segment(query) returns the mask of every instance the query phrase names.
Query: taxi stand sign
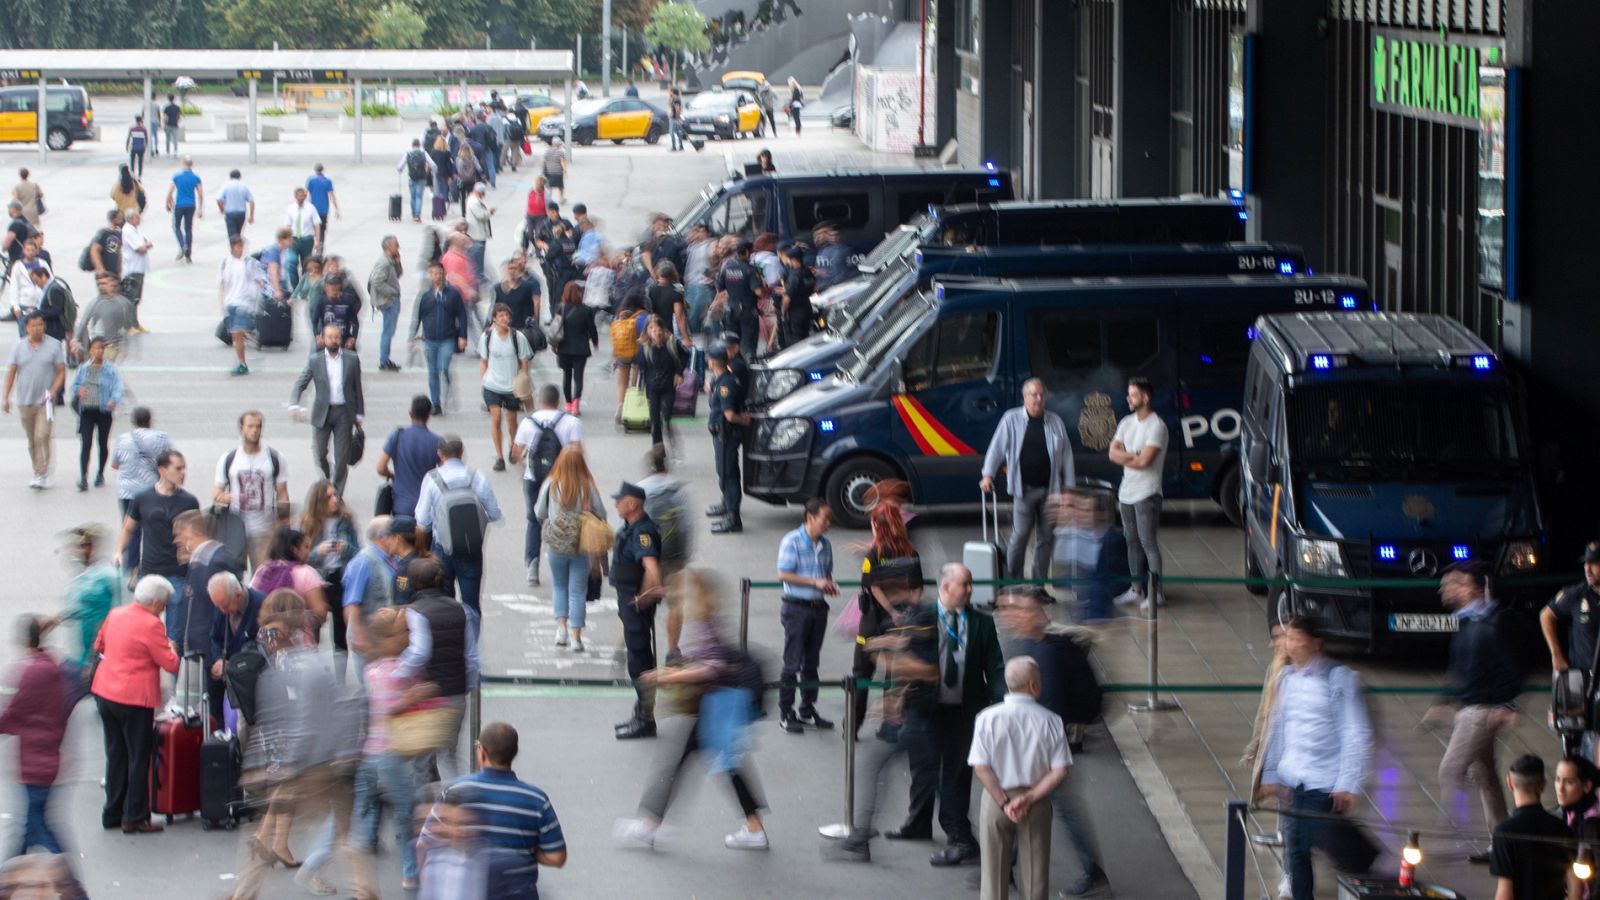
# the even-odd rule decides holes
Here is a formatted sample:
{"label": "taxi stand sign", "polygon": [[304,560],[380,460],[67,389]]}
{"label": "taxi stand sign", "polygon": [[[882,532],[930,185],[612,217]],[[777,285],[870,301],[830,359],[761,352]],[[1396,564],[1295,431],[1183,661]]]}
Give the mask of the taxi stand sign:
{"label": "taxi stand sign", "polygon": [[0,69],[0,79],[11,82],[18,81],[34,81],[44,78],[42,70],[26,69]]}
{"label": "taxi stand sign", "polygon": [[259,80],[269,77],[275,77],[281,80],[323,83],[340,83],[348,80],[348,73],[344,70],[308,69],[268,70],[254,69],[237,70],[237,76],[242,79],[251,80]]}

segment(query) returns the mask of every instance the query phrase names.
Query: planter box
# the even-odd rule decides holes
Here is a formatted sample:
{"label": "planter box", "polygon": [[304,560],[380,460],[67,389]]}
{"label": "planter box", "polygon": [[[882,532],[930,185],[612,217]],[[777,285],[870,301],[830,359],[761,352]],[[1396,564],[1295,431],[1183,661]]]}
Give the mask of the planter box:
{"label": "planter box", "polygon": [[[364,117],[362,123],[363,133],[400,133],[402,129],[402,121],[399,116],[378,118]],[[341,133],[353,133],[355,129],[355,117],[340,114],[338,122],[338,128]]]}
{"label": "planter box", "polygon": [[309,116],[303,113],[298,113],[282,116],[266,116],[258,114],[258,123],[263,127],[270,125],[276,127],[281,133],[307,133],[310,128]]}
{"label": "planter box", "polygon": [[[249,138],[248,124],[244,122],[228,122],[227,127],[227,138],[228,142],[247,143]],[[263,142],[278,142],[280,138],[280,130],[273,125],[262,124],[259,128],[258,141]]]}

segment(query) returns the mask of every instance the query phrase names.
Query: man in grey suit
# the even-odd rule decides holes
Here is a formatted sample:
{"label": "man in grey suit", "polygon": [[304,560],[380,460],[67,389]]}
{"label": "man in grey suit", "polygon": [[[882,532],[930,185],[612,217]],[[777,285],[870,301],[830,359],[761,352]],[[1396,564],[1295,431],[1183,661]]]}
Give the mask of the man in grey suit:
{"label": "man in grey suit", "polygon": [[[306,367],[297,379],[292,392],[290,410],[298,417],[306,413],[300,402],[308,384],[316,388],[309,420],[314,429],[313,452],[324,475],[332,480],[337,490],[342,493],[347,475],[349,454],[354,430],[364,421],[364,400],[362,392],[360,363],[354,351],[342,349],[342,334],[338,323],[324,326],[319,350],[310,357]],[[330,436],[333,441],[335,458],[331,473],[327,456]]]}

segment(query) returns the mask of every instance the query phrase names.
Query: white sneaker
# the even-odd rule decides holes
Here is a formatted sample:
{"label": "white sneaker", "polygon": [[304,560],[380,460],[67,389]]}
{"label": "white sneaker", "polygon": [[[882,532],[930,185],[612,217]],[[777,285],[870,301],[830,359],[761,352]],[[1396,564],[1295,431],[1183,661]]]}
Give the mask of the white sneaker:
{"label": "white sneaker", "polygon": [[635,842],[650,848],[654,847],[658,826],[653,826],[643,819],[618,819],[613,828],[613,838],[619,842]]}
{"label": "white sneaker", "polygon": [[53,486],[53,480],[48,476],[39,476],[37,487],[40,489],[47,489]]}
{"label": "white sneaker", "polygon": [[[1150,609],[1149,599],[1141,599],[1139,602],[1139,608],[1141,612],[1149,613]],[[1164,595],[1158,593],[1155,598],[1157,607],[1165,607]]]}
{"label": "white sneaker", "polygon": [[572,652],[577,653],[582,653],[586,651],[586,648],[581,638],[577,638],[572,641],[571,648]]}
{"label": "white sneaker", "polygon": [[1280,900],[1292,900],[1292,886],[1288,874],[1283,874],[1280,879],[1277,889],[1277,895]]}
{"label": "white sneaker", "polygon": [[34,476],[29,483],[29,488],[36,490],[42,488],[43,479],[41,476]]}
{"label": "white sneaker", "polygon": [[742,826],[739,832],[725,836],[725,848],[739,850],[765,850],[769,848],[767,836],[764,831],[753,833],[749,831],[747,826]]}
{"label": "white sneaker", "polygon": [[559,626],[555,640],[556,647],[565,647],[569,643],[567,627],[564,624]]}
{"label": "white sneaker", "polygon": [[1120,605],[1130,605],[1142,602],[1144,598],[1142,592],[1131,587],[1121,594],[1114,598],[1114,603]]}

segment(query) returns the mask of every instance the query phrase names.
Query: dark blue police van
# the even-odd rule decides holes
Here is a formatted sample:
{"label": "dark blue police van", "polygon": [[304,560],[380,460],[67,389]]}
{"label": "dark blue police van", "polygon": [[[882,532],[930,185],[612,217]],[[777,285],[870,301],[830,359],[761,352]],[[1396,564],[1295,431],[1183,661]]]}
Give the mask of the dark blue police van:
{"label": "dark blue police van", "polygon": [[884,235],[933,206],[1010,200],[1013,195],[1010,173],[982,170],[910,169],[906,170],[810,172],[738,177],[704,189],[674,221],[674,231],[683,236],[693,226],[704,224],[714,233],[752,237],[767,232],[777,233],[780,245],[796,239],[809,239],[813,228],[826,222],[835,225],[856,263],[883,240]]}
{"label": "dark blue police van", "polygon": [[1221,244],[1139,245],[1005,246],[982,248],[919,248],[881,271],[858,298],[835,309],[828,319],[828,328],[752,366],[749,402],[752,409],[762,409],[809,383],[824,379],[853,346],[885,319],[893,316],[939,275],[958,275],[992,277],[1053,276],[1063,277],[1124,275],[1146,277],[1169,275],[1289,274],[1305,272],[1304,255],[1297,245],[1241,242]]}
{"label": "dark blue police van", "polygon": [[1364,282],[1346,277],[1232,275],[1126,279],[937,280],[855,346],[836,374],[807,385],[756,417],[745,455],[745,493],[776,504],[823,496],[846,526],[864,526],[869,487],[886,478],[906,479],[917,505],[970,504],[976,494],[982,455],[1003,412],[1020,404],[1023,381],[1041,377],[1049,392],[1048,406],[1064,418],[1073,437],[1079,475],[1112,481],[1118,476],[1107,456],[1129,376],[1142,375],[1154,381],[1156,410],[1166,419],[1172,440],[1164,474],[1167,496],[1216,499],[1238,497],[1237,446],[1241,420],[1239,405],[1256,318],[1271,311],[1356,309],[1370,306]]}
{"label": "dark blue police van", "polygon": [[[1489,347],[1458,322],[1440,315],[1363,312],[1352,315],[1305,313],[1266,316],[1256,325],[1259,336],[1250,350],[1240,431],[1246,567],[1250,576],[1308,581],[1276,592],[1267,609],[1272,624],[1297,614],[1319,616],[1332,636],[1377,646],[1448,638],[1459,623],[1440,603],[1436,576],[1452,561],[1485,560],[1500,577],[1536,575],[1543,565],[1546,536],[1535,492],[1534,462],[1519,384]],[[1543,596],[1542,591],[1494,588],[1501,600],[1530,602]],[[1346,586],[1339,581],[1381,578],[1387,586]]]}

